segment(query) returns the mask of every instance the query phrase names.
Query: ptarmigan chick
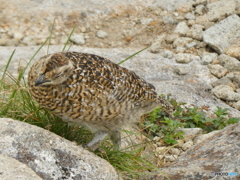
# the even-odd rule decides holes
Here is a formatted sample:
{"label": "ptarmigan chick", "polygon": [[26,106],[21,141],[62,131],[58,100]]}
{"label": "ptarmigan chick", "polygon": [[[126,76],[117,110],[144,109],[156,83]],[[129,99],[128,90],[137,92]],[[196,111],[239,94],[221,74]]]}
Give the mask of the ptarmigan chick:
{"label": "ptarmigan chick", "polygon": [[93,140],[86,145],[94,151],[104,138],[109,135],[114,144],[114,147],[118,149],[120,145],[120,130],[123,125],[133,123],[140,119],[141,115],[150,112],[157,107],[162,106],[167,109],[171,109],[171,105],[164,99],[159,97],[155,91],[154,86],[148,83],[133,72],[126,69],[102,57],[92,54],[73,52],[61,52],[50,54],[43,57],[35,63],[33,65],[30,70],[28,80],[30,92],[37,102],[44,107],[63,119],[65,122],[80,124],[90,129],[95,135]]}

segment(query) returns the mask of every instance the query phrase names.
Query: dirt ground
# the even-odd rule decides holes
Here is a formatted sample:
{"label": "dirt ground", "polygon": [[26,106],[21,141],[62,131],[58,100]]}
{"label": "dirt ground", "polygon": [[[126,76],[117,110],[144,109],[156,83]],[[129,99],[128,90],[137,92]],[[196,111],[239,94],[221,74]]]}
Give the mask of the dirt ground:
{"label": "dirt ground", "polygon": [[[168,12],[159,7],[147,6],[142,0],[141,4],[134,4],[128,3],[124,4],[113,1],[112,5],[106,0],[101,3],[91,5],[91,1],[83,3],[78,7],[66,9],[67,6],[59,3],[55,6],[50,5],[46,2],[34,1],[28,2],[28,0],[20,1],[18,0],[13,3],[1,2],[0,9],[0,17],[1,21],[0,28],[0,45],[13,45],[17,46],[34,45],[41,45],[50,34],[54,22],[51,44],[63,44],[74,27],[74,34],[81,34],[86,41],[80,45],[86,47],[112,48],[115,47],[137,47],[141,48],[150,45],[155,40],[157,36],[163,33],[171,33],[177,23],[177,21],[170,19],[173,15],[172,12]],[[106,32],[106,37],[100,38],[96,35],[99,30]],[[171,48],[167,44],[165,48]],[[165,15],[166,20],[163,19]],[[107,4],[105,8],[103,7]]]}

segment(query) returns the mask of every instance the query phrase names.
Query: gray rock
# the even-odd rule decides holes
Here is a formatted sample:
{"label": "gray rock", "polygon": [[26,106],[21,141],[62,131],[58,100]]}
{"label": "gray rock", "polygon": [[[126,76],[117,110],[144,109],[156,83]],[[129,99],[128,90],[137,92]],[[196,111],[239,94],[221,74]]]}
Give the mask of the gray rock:
{"label": "gray rock", "polygon": [[203,5],[207,5],[208,1],[209,0],[195,0],[191,2],[193,6]]}
{"label": "gray rock", "polygon": [[208,65],[210,72],[215,76],[219,78],[223,77],[224,76],[228,73],[228,70],[220,65],[218,64],[211,64],[209,65]]}
{"label": "gray rock", "polygon": [[177,160],[178,156],[179,155],[166,155],[165,157],[164,155],[165,161],[169,162],[173,162]]}
{"label": "gray rock", "polygon": [[212,89],[212,93],[217,97],[220,99],[228,101],[239,101],[240,99],[240,94],[239,94],[235,92],[234,92],[233,88],[227,85],[219,85]]}
{"label": "gray rock", "polygon": [[232,81],[227,77],[226,76],[222,77],[221,79],[219,79],[211,84],[214,88],[215,87],[221,85],[228,85],[228,86],[232,84]]}
{"label": "gray rock", "polygon": [[187,22],[189,26],[193,26],[195,23],[196,25],[196,23],[195,19],[189,19]]}
{"label": "gray rock", "polygon": [[188,74],[190,70],[182,66],[179,66],[175,67],[175,72],[179,75],[184,75]]}
{"label": "gray rock", "polygon": [[15,159],[4,154],[0,154],[0,179],[3,180],[24,180],[40,180],[43,178],[41,178],[31,169],[25,164]]}
{"label": "gray rock", "polygon": [[9,46],[17,46],[19,44],[19,40],[15,39],[9,39],[11,40],[7,40],[4,45]]}
{"label": "gray rock", "polygon": [[186,48],[191,49],[189,48],[197,47],[198,46],[197,42],[193,41],[191,42],[187,44],[186,43]]}
{"label": "gray rock", "polygon": [[173,58],[173,52],[169,50],[164,50],[161,54],[162,56],[169,59]]}
{"label": "gray rock", "polygon": [[178,140],[176,140],[178,144],[175,146],[178,148],[182,148],[183,143],[184,145],[184,140],[180,139]]}
{"label": "gray rock", "polygon": [[162,17],[164,24],[168,24],[173,25],[177,23],[177,21],[173,18],[174,17],[170,15],[166,15]]}
{"label": "gray rock", "polygon": [[203,41],[200,41],[199,44],[198,42],[196,47],[199,48],[206,48],[207,44]]}
{"label": "gray rock", "polygon": [[183,21],[179,23],[178,24],[176,27],[174,31],[174,33],[177,33],[184,36],[185,35],[186,35],[189,30],[189,28],[185,22]]}
{"label": "gray rock", "polygon": [[159,1],[154,1],[154,5],[162,7],[165,10],[170,11],[174,11],[178,9],[180,5],[188,3],[192,3],[192,0],[167,0],[169,1],[163,0],[157,0]]}
{"label": "gray rock", "polygon": [[191,29],[187,32],[187,36],[200,41],[203,39],[203,32],[204,26],[196,24],[194,24]]}
{"label": "gray rock", "polygon": [[[205,13],[204,15],[199,16],[198,14],[196,17],[195,23],[201,25],[203,25],[206,30],[208,28],[215,24],[214,22],[210,22],[207,17]],[[209,24],[211,25],[208,25]]]}
{"label": "gray rock", "polygon": [[153,141],[157,142],[161,140],[162,139],[158,136],[155,136],[153,139]]}
{"label": "gray rock", "polygon": [[205,10],[205,6],[201,4],[197,6],[196,5],[195,12],[195,13],[199,15],[203,15],[203,14]]}
{"label": "gray rock", "polygon": [[179,39],[179,35],[177,34],[170,34],[166,35],[166,39],[165,37],[166,43],[168,43],[169,44],[174,42],[178,37]]}
{"label": "gray rock", "polygon": [[231,80],[236,84],[239,89],[240,85],[240,72],[233,72],[233,77],[230,77]]}
{"label": "gray rock", "polygon": [[170,154],[175,155],[180,155],[181,151],[177,148],[170,148],[169,151]]}
{"label": "gray rock", "polygon": [[224,54],[222,54],[218,57],[218,61],[219,60],[221,65],[226,68],[230,71],[240,71],[240,63],[237,59]]}
{"label": "gray rock", "polygon": [[240,101],[235,102],[237,103],[233,103],[233,107],[238,110],[240,110]]}
{"label": "gray rock", "polygon": [[220,20],[220,19],[225,17],[226,15],[230,15],[235,13],[236,4],[234,0],[220,0],[222,1],[218,1],[210,3],[207,6],[208,12],[207,14],[210,21],[215,21]]}
{"label": "gray rock", "polygon": [[240,14],[240,1],[239,0],[235,0],[236,6],[236,14]]}
{"label": "gray rock", "polygon": [[153,145],[157,148],[158,147],[164,146],[164,143],[160,141],[158,142],[157,142]]}
{"label": "gray rock", "polygon": [[186,45],[187,44],[193,41],[193,39],[188,37],[180,37],[178,38],[173,42],[173,46],[176,47],[185,47]]}
{"label": "gray rock", "polygon": [[59,42],[60,44],[64,44],[68,41],[68,37],[66,36],[61,36]]}
{"label": "gray rock", "polygon": [[104,31],[100,30],[98,32],[97,30],[96,36],[99,38],[103,39],[107,37],[108,35],[108,33]]}
{"label": "gray rock", "polygon": [[168,148],[166,147],[157,147],[156,150],[156,152],[164,154]]}
{"label": "gray rock", "polygon": [[85,38],[83,34],[73,34],[70,38],[71,41],[79,45],[84,45],[86,43]]}
{"label": "gray rock", "polygon": [[34,171],[35,171],[37,175],[44,179],[70,179],[104,179],[114,180],[118,178],[117,174],[114,168],[105,160],[104,160],[74,143],[64,139],[48,131],[38,127],[22,122],[10,119],[4,118],[0,118],[0,143],[1,145],[0,150],[0,154],[5,154],[20,161],[25,164]]}
{"label": "gray rock", "polygon": [[182,150],[184,150],[185,151],[193,146],[193,142],[194,141],[190,140],[188,141],[182,145]]}
{"label": "gray rock", "polygon": [[[195,145],[190,149],[180,156],[177,161],[173,163],[170,167],[161,168],[161,171],[170,179],[186,179],[191,180],[195,179],[215,179],[219,180],[230,179],[239,179],[240,172],[238,167],[239,167],[240,158],[239,153],[240,150],[239,141],[240,123],[231,125],[218,132],[213,136],[206,139],[202,142]],[[212,172],[237,172],[238,176],[233,177],[227,176],[216,176],[213,178]],[[162,176],[158,174],[158,176],[149,176],[153,179],[159,179],[163,178],[163,174]]]}
{"label": "gray rock", "polygon": [[17,40],[21,40],[24,36],[23,33],[19,32],[13,32],[13,38]]}
{"label": "gray rock", "polygon": [[178,22],[185,20],[186,19],[182,16],[184,15],[177,12],[173,12],[173,14]]}
{"label": "gray rock", "polygon": [[[177,52],[175,53],[184,53],[187,49],[187,47],[180,47],[176,47],[175,51]],[[187,46],[187,44],[185,45]]]}
{"label": "gray rock", "polygon": [[161,49],[162,45],[162,43],[165,39],[166,34],[165,36],[165,34],[160,34],[162,35],[159,35],[150,47],[149,50],[151,53],[159,53]]}
{"label": "gray rock", "polygon": [[206,48],[207,44],[203,41],[200,42],[196,44],[198,45],[196,47],[200,49],[201,48]]}
{"label": "gray rock", "polygon": [[216,135],[216,134],[220,132],[219,130],[216,130],[209,133],[205,134],[203,134],[201,135],[196,137],[193,142],[194,142],[194,145],[200,143],[204,143],[205,140]]}
{"label": "gray rock", "polygon": [[185,133],[183,135],[184,139],[192,139],[196,137],[198,135],[202,134],[202,129],[200,128],[179,128],[174,131],[176,133],[181,131]]}
{"label": "gray rock", "polygon": [[183,53],[179,53],[175,55],[176,62],[181,63],[185,63],[183,64],[188,63],[191,62],[189,61],[200,59],[199,56],[191,55],[193,54]]}
{"label": "gray rock", "polygon": [[224,53],[225,49],[230,46],[230,44],[238,38],[240,37],[240,18],[236,15],[234,14],[221,21],[203,32],[203,38],[204,42],[205,42],[214,49],[220,54]]}
{"label": "gray rock", "polygon": [[239,61],[240,59],[240,44],[238,44],[239,42],[236,44],[234,44],[226,48],[228,49],[225,50],[225,54],[238,59]]}
{"label": "gray rock", "polygon": [[152,18],[143,18],[140,20],[141,24],[145,25],[145,26],[150,24],[153,20]]}
{"label": "gray rock", "polygon": [[218,57],[217,53],[213,53],[203,52],[202,58],[201,61],[203,65],[207,65],[211,63],[212,61],[217,59]]}
{"label": "gray rock", "polygon": [[231,80],[233,79],[235,75],[234,76],[234,72],[230,72],[225,76]]}
{"label": "gray rock", "polygon": [[0,44],[1,46],[5,46],[7,41],[9,40],[5,38],[0,38]]}
{"label": "gray rock", "polygon": [[192,11],[193,9],[193,7],[191,3],[183,3],[179,5],[177,11],[178,9],[178,12],[184,13],[188,13]]}
{"label": "gray rock", "polygon": [[184,17],[186,18],[184,19],[191,20],[195,20],[196,18],[194,13],[192,12],[190,13],[186,13]]}
{"label": "gray rock", "polygon": [[29,46],[37,44],[35,43],[35,39],[34,36],[25,36],[22,40],[21,42],[26,45]]}

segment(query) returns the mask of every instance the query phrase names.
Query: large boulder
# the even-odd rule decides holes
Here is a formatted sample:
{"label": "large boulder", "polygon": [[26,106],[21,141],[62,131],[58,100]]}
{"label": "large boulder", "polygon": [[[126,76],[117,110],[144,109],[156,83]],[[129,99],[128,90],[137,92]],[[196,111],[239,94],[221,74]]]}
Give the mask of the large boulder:
{"label": "large boulder", "polygon": [[30,168],[25,164],[15,159],[3,154],[0,154],[0,178],[1,180],[20,179],[27,179],[31,180],[32,179],[36,180],[40,180],[43,178],[41,178]]}
{"label": "large boulder", "polygon": [[204,42],[205,42],[220,54],[224,53],[225,49],[226,49],[235,41],[240,37],[240,17],[235,14],[234,14],[230,16],[221,21],[209,28],[205,31],[203,33],[203,38]]}
{"label": "large boulder", "polygon": [[[99,157],[79,146],[48,131],[33,125],[18,121],[6,118],[0,118],[0,154],[14,158],[18,164],[22,163],[26,165],[28,170],[29,168],[37,174],[35,179],[37,179],[37,175],[43,179],[50,179],[54,180],[63,179],[85,179],[108,180],[114,180],[118,179],[117,171],[105,160]],[[1,169],[2,173],[6,176],[16,177],[13,170],[11,171],[7,169]],[[10,159],[4,163],[7,165],[14,160]],[[32,177],[34,174],[32,171],[31,173]]]}
{"label": "large boulder", "polygon": [[[190,180],[201,179],[210,179],[212,178],[220,180],[225,179],[239,179],[240,175],[239,165],[240,163],[240,158],[239,154],[240,150],[240,123],[231,125],[217,132],[195,145],[180,156],[176,162],[169,166],[161,169],[162,174],[165,174],[169,179],[186,179]],[[161,179],[161,174],[157,176],[151,176],[152,179]]]}

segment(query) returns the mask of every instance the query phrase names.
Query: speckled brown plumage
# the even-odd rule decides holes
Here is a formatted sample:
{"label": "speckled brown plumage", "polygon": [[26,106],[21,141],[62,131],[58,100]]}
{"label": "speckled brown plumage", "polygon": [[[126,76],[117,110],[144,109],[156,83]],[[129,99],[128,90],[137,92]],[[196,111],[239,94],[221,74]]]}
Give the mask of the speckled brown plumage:
{"label": "speckled brown plumage", "polygon": [[76,52],[59,53],[51,54],[43,57],[34,64],[31,68],[28,81],[31,94],[41,105],[66,121],[70,123],[76,123],[88,127],[92,132],[96,132],[94,139],[87,145],[94,150],[108,133],[115,144],[119,145],[120,136],[119,131],[123,125],[137,121],[142,114],[149,112],[159,106],[163,106],[170,110],[171,108],[165,99],[159,98],[155,90],[154,86],[142,79],[133,72],[126,69],[102,57],[96,55]]}

